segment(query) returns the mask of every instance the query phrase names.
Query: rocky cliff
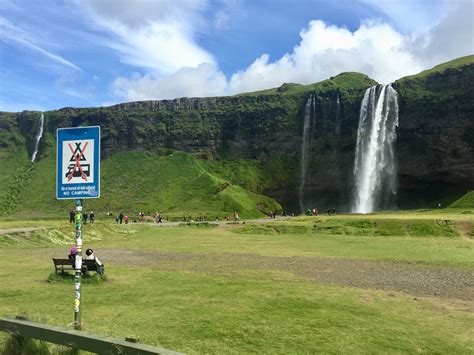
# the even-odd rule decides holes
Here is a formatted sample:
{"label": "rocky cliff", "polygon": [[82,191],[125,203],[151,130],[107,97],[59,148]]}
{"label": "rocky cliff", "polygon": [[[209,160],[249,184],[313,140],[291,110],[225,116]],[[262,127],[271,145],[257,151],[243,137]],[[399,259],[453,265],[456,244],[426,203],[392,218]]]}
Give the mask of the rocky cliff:
{"label": "rocky cliff", "polygon": [[[54,136],[56,128],[84,125],[100,125],[102,129],[102,157],[106,159],[124,151],[149,151],[163,156],[177,150],[190,153],[205,161],[232,163],[231,171],[223,173],[230,181],[254,192],[274,197],[287,211],[297,210],[300,175],[300,160],[306,102],[310,95],[314,95],[313,122],[310,128],[310,144],[308,172],[304,189],[305,204],[309,207],[348,209],[353,189],[353,167],[360,103],[365,90],[376,83],[365,75],[357,73],[344,73],[325,81],[310,85],[285,84],[279,88],[229,97],[205,98],[194,98],[126,103],[104,108],[66,108],[45,113],[45,136],[40,145],[39,160],[54,155]],[[399,163],[399,207],[425,207],[442,198],[449,200],[474,187],[474,131],[473,106],[474,57],[471,56],[395,82],[394,87],[399,93],[400,106],[398,136],[396,146]],[[11,144],[25,144],[30,155],[39,113],[24,112],[17,114],[1,114],[0,124],[5,133],[0,134],[0,149]],[[245,169],[252,165],[252,171],[246,178]]]}
{"label": "rocky cliff", "polygon": [[397,145],[397,152],[399,164],[399,205],[403,207],[413,207],[434,206],[437,201],[446,205],[454,199],[474,188],[474,56],[469,56],[444,64],[422,73],[396,81],[394,87],[399,93],[399,121]]}

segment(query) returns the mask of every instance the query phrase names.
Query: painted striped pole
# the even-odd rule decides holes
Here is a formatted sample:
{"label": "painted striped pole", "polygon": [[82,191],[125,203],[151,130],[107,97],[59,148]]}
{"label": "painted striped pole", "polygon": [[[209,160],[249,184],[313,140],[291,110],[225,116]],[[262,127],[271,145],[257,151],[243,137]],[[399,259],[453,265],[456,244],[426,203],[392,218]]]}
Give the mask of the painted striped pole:
{"label": "painted striped pole", "polygon": [[83,221],[82,212],[83,207],[81,199],[77,199],[76,202],[75,227],[76,227],[76,245],[75,268],[74,291],[74,330],[81,330],[81,315],[80,311],[81,295],[81,283],[82,261],[82,219]]}

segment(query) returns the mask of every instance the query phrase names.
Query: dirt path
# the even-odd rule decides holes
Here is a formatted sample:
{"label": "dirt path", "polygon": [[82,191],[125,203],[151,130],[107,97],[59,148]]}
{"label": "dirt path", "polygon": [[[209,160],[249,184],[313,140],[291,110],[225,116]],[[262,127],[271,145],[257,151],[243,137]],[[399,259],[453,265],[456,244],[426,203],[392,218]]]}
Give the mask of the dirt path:
{"label": "dirt path", "polygon": [[466,239],[472,241],[474,236],[471,231],[472,231],[472,227],[471,223],[463,221],[461,221],[457,223],[457,227],[462,236]]}
{"label": "dirt path", "polygon": [[177,271],[185,271],[208,274],[225,275],[235,274],[241,271],[252,270],[285,272],[304,277],[318,283],[353,287],[365,289],[377,289],[387,291],[402,292],[415,296],[428,296],[444,298],[456,298],[464,300],[474,300],[474,270],[436,266],[429,266],[405,262],[374,261],[312,257],[274,257],[244,254],[227,253],[218,255],[214,254],[203,254],[135,251],[119,249],[103,249],[101,253],[101,259],[108,264],[135,266],[156,265],[156,270]]}

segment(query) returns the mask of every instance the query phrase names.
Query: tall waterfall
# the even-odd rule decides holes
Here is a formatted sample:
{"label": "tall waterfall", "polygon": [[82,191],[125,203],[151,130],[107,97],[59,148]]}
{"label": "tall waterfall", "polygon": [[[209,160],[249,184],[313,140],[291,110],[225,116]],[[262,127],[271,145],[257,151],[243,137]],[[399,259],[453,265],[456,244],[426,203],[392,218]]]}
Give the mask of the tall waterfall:
{"label": "tall waterfall", "polygon": [[335,120],[336,120],[335,133],[337,135],[341,134],[340,133],[340,115],[341,111],[340,104],[340,97],[339,92],[337,92],[336,101]]}
{"label": "tall waterfall", "polygon": [[396,139],[396,128],[398,124],[398,93],[389,85],[374,86],[366,90],[361,104],[354,169],[355,183],[355,195],[353,207],[353,212],[362,213],[369,213],[382,208],[386,208],[394,201],[397,191],[397,182],[396,178],[397,170],[396,161],[394,153],[394,143]]}
{"label": "tall waterfall", "polygon": [[38,152],[40,140],[41,140],[43,133],[44,119],[44,115],[45,114],[41,113],[40,120],[40,125],[37,133],[35,139],[35,144],[34,151],[31,158],[31,161],[34,162],[36,158]]}
{"label": "tall waterfall", "polygon": [[301,156],[301,169],[299,191],[299,201],[300,211],[304,214],[304,190],[306,179],[308,164],[308,153],[310,149],[311,140],[310,134],[311,124],[315,117],[315,98],[314,94],[311,94],[306,103],[304,113],[303,138]]}

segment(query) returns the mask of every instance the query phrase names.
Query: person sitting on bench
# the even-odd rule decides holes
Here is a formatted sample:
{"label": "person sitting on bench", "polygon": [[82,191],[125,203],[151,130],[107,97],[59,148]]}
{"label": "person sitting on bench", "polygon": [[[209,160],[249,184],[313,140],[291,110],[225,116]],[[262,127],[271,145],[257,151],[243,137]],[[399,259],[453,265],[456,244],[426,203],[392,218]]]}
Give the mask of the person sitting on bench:
{"label": "person sitting on bench", "polygon": [[68,259],[72,260],[76,260],[75,259],[77,253],[77,249],[76,245],[75,245],[71,247],[69,252]]}
{"label": "person sitting on bench", "polygon": [[95,261],[97,265],[97,273],[101,275],[104,273],[104,267],[97,257],[95,257],[93,250],[89,248],[90,249],[87,249],[85,254],[84,259],[89,260],[95,260]]}

